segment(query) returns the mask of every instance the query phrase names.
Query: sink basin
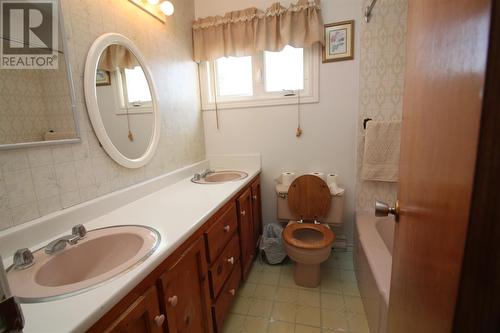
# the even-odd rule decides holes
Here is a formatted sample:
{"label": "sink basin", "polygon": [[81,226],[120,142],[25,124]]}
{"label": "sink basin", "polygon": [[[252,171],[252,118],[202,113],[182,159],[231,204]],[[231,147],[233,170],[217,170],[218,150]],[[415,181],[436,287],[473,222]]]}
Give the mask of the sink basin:
{"label": "sink basin", "polygon": [[222,183],[240,180],[249,176],[246,172],[238,171],[216,171],[209,174],[202,178],[198,179],[193,178],[192,181],[199,184],[213,184]]}
{"label": "sink basin", "polygon": [[126,225],[128,226],[117,226],[91,230],[75,245],[69,246],[65,249],[55,254],[46,254],[43,248],[34,252],[35,264],[28,268],[19,270],[9,267],[7,275],[12,293],[19,298],[21,302],[28,303],[40,302],[67,297],[93,288],[129,270],[145,260],[156,250],[160,241],[160,235],[156,230],[143,226]]}

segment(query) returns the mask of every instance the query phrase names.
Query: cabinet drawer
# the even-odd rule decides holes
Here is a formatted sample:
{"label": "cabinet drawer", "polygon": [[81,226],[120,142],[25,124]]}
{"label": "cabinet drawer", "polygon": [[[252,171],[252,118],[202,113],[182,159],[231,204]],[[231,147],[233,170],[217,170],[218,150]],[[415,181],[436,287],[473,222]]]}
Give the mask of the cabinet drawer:
{"label": "cabinet drawer", "polygon": [[211,296],[216,299],[225,282],[235,266],[238,261],[240,257],[240,251],[239,238],[237,234],[234,234],[231,240],[218,259],[214,263],[210,269],[209,276],[210,274],[211,290]]}
{"label": "cabinet drawer", "polygon": [[205,233],[205,237],[207,246],[208,260],[211,263],[215,261],[224,249],[226,245],[231,239],[235,233],[237,229],[237,218],[236,207],[235,203],[231,203],[225,211],[218,217],[216,221]]}
{"label": "cabinet drawer", "polygon": [[233,302],[241,280],[241,270],[240,263],[238,262],[232,272],[230,277],[224,286],[217,300],[213,306],[212,305],[212,310],[215,328],[218,333],[222,332],[223,325],[227,315]]}

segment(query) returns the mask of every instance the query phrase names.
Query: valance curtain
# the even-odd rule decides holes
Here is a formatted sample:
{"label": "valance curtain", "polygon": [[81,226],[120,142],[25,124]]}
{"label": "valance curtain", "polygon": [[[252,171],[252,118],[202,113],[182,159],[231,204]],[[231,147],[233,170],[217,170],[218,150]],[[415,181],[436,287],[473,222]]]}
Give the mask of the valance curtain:
{"label": "valance curtain", "polygon": [[138,61],[131,51],[125,47],[117,44],[114,44],[107,47],[103,52],[99,60],[98,69],[103,70],[111,72],[121,68],[123,69],[125,68],[132,69],[139,65]]}
{"label": "valance curtain", "polygon": [[287,45],[295,47],[309,47],[316,43],[324,43],[324,33],[319,0],[299,0],[296,4],[292,4],[289,8],[285,8],[279,3],[274,3],[271,7],[264,11],[253,8],[230,12],[223,16],[213,16],[196,20],[193,25],[194,58],[195,62],[214,60],[221,57],[234,56],[248,56],[260,51],[280,51]]}

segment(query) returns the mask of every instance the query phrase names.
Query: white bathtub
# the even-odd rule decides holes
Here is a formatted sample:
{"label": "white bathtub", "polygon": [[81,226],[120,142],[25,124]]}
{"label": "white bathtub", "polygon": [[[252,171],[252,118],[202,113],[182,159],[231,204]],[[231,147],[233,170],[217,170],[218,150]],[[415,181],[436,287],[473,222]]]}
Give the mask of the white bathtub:
{"label": "white bathtub", "polygon": [[354,252],[354,258],[355,270],[359,288],[365,310],[371,333],[385,333],[387,324],[387,314],[389,298],[392,260],[392,255],[394,231],[395,223],[393,217],[385,217],[383,218],[375,217],[373,213],[361,212],[357,212],[356,217],[356,244]]}

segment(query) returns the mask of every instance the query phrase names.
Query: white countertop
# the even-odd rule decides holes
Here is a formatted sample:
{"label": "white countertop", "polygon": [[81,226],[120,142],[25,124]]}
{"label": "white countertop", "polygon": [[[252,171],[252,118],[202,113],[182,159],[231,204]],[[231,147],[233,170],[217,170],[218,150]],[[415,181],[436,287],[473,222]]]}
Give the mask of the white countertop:
{"label": "white countertop", "polygon": [[163,261],[211,216],[239,191],[249,183],[260,171],[260,167],[251,166],[238,169],[246,172],[250,175],[243,180],[221,184],[215,184],[205,185],[192,183],[189,177],[84,223],[87,230],[113,225],[130,224],[145,225],[157,229],[161,235],[161,242],[157,250],[143,263],[129,271],[96,288],[78,295],[59,300],[33,304],[21,304],[26,322],[24,333],[34,332],[38,333],[43,332],[51,333],[64,332],[82,332],[89,328]]}

